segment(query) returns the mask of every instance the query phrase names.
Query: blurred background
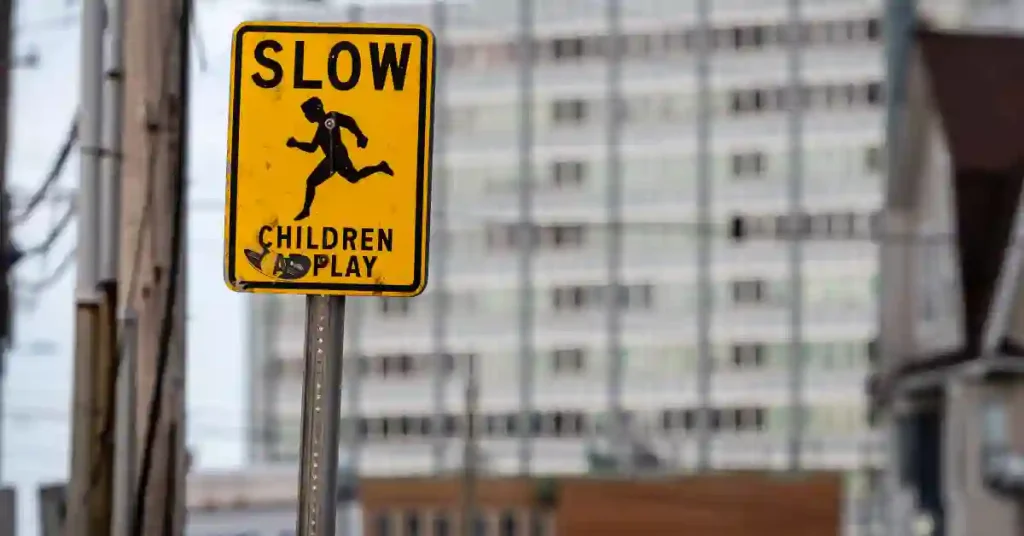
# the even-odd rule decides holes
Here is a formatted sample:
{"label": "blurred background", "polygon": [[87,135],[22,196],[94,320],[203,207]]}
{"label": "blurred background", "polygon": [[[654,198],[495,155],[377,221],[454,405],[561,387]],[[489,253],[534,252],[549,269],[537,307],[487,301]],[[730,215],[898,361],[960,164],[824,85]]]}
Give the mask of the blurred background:
{"label": "blurred background", "polygon": [[[1016,217],[1024,157],[1024,92],[1024,47],[1014,35],[1024,24],[1024,2],[1012,0],[470,0],[461,1],[195,0],[185,36],[182,139],[187,141],[185,284],[178,390],[187,454],[181,496],[160,499],[183,516],[174,532],[195,536],[282,536],[294,534],[305,314],[303,297],[233,294],[223,285],[224,172],[232,29],[244,20],[426,23],[439,42],[429,288],[419,298],[349,298],[345,340],[340,534],[385,536],[646,535],[1024,535],[1024,399],[1015,329],[1021,330]],[[62,488],[71,475],[75,334],[76,198],[81,166],[75,118],[80,96],[83,0],[24,0],[12,3],[6,233],[14,247],[5,252],[12,323],[0,367],[0,480],[17,515],[0,513],[0,535],[62,534]],[[130,129],[151,120],[147,101],[131,101],[133,73],[154,71],[131,50],[150,50],[161,32],[179,34],[170,8],[188,0],[122,0],[128,22],[149,30],[126,30],[125,181],[132,181]],[[468,510],[473,528],[455,529]]]}

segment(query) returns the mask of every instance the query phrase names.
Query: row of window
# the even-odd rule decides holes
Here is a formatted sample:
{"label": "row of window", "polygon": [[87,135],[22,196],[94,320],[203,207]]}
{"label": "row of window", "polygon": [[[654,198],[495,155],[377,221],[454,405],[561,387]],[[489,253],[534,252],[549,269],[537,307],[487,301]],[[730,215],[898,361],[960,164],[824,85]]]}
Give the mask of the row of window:
{"label": "row of window", "polygon": [[[400,353],[365,356],[360,356],[345,363],[357,367],[356,372],[362,375],[385,379],[399,379],[432,376],[438,366],[446,377],[465,373],[471,360],[475,361],[478,371],[482,363],[486,367],[487,359],[482,360],[477,353],[441,354],[435,358],[434,354],[426,353],[422,354]],[[792,350],[788,343],[765,343],[752,342],[712,347],[713,366],[717,370],[751,370],[787,367]],[[850,369],[866,363],[869,355],[869,341],[833,341],[804,343],[804,356],[809,367],[837,370]],[[538,357],[551,375],[575,377],[603,367],[594,365],[595,359],[605,359],[607,352],[602,349],[578,347],[562,347],[539,353]],[[625,350],[628,360],[631,350]],[[494,356],[494,360],[500,360],[501,356]]]}
{"label": "row of window", "polygon": [[[618,49],[626,59],[666,59],[674,57],[691,57],[702,48],[701,32],[697,27],[667,29],[648,33],[630,33],[620,36]],[[774,23],[736,26],[725,26],[709,29],[706,46],[713,53],[762,50],[785,46],[790,40],[787,20]],[[860,43],[878,42],[881,38],[881,23],[877,17],[826,21],[803,21],[798,27],[800,44],[804,46],[839,46]],[[536,64],[561,64],[598,60],[608,57],[614,38],[606,35],[563,37],[533,41],[530,55]],[[443,62],[455,69],[499,68],[519,61],[521,47],[515,42],[445,47],[441,55]]]}
{"label": "row of window", "polygon": [[[805,213],[794,217],[788,214],[758,215],[737,215],[730,218],[728,226],[728,237],[736,242],[751,239],[784,240],[798,235],[808,240],[858,240],[871,241],[878,234],[876,230],[880,221],[878,213],[838,212],[822,212],[818,213]],[[607,237],[606,225],[565,224],[531,225],[525,228],[517,223],[504,224],[491,224],[486,227],[486,248],[491,251],[513,251],[527,246],[537,251],[576,250],[592,245],[603,245]],[[675,227],[678,233],[684,233],[688,224],[664,225],[670,228]],[[640,231],[639,225],[633,225],[631,230]],[[695,228],[690,233],[697,233]]]}
{"label": "row of window", "polygon": [[[882,103],[883,93],[881,84],[877,81],[807,84],[800,88],[795,106],[807,111],[845,111],[876,107]],[[620,125],[659,123],[677,124],[693,118],[698,109],[695,95],[690,93],[626,95],[622,97]],[[783,85],[769,87],[716,90],[711,97],[712,114],[742,117],[756,114],[785,112],[792,109],[789,88]],[[517,103],[460,106],[451,108],[447,119],[442,119],[452,132],[475,133],[513,132],[518,126],[521,112]],[[543,121],[555,126],[584,126],[604,116],[609,103],[602,97],[589,98],[561,98],[543,105],[540,111],[538,127],[544,127]]]}
{"label": "row of window", "polygon": [[[638,194],[650,193],[654,199],[672,198],[682,203],[691,202],[698,179],[699,157],[692,153],[671,152],[660,154],[624,154],[620,161],[623,193],[627,203]],[[862,192],[871,192],[878,188],[867,180],[880,176],[884,166],[883,155],[878,146],[857,144],[805,148],[800,155],[807,190],[830,194],[841,180],[846,191],[849,185],[864,184]],[[537,161],[528,177],[535,197],[549,192],[566,193],[588,192],[603,197],[609,175],[608,160],[603,153],[590,158],[559,158],[549,161]],[[710,178],[713,182],[745,187],[750,180],[787,182],[790,175],[790,152],[783,148],[769,150],[748,146],[733,151],[712,153],[708,159]],[[523,183],[521,172],[516,162],[501,163],[491,161],[440,168],[438,177],[448,177],[454,192],[466,197],[488,194],[517,194]],[[739,188],[725,188],[721,192],[727,196],[738,192]]]}
{"label": "row of window", "polygon": [[736,241],[742,241],[750,239],[775,240],[783,240],[798,236],[811,240],[844,240],[879,241],[890,240],[895,237],[879,236],[880,213],[832,212],[804,214],[795,217],[788,214],[758,215],[739,215],[731,217],[730,226],[730,238]]}
{"label": "row of window", "polygon": [[[706,414],[695,408],[667,408],[653,412],[626,412],[625,416],[631,430],[658,433],[693,432],[701,427],[701,415],[706,415],[708,428],[716,433],[766,433],[775,430],[784,430],[790,420],[790,408],[784,407],[745,406],[709,408]],[[532,438],[581,438],[594,437],[604,429],[606,414],[580,410],[532,411],[526,416],[516,412],[477,415],[473,420],[474,431],[479,437],[496,439],[518,437],[522,429]],[[466,419],[463,414],[446,413],[441,415],[403,415],[343,418],[343,426],[347,428],[354,424],[357,437],[371,441],[385,441],[429,438],[434,436],[437,429],[442,437],[455,438],[464,435]],[[863,409],[853,405],[803,408],[804,420],[811,431],[848,431],[859,429],[864,423]]]}
{"label": "row of window", "polygon": [[[713,155],[710,161],[713,177],[727,177],[734,180],[765,179],[772,177],[784,178],[789,172],[787,162],[789,158],[789,153],[769,153],[763,150],[742,150],[723,156]],[[566,192],[586,189],[604,178],[604,162],[580,159],[550,161],[545,168],[536,170],[533,179],[535,188]],[[492,165],[478,172],[485,191],[497,193],[504,193],[516,190],[521,182],[517,171],[510,169],[505,173],[497,172]],[[870,146],[859,150],[856,169],[845,170],[849,172],[859,171],[865,176],[877,176],[882,170],[881,152],[877,146]],[[637,177],[639,169],[624,169],[623,183],[629,184]],[[479,170],[466,169],[456,172],[460,181],[469,179]],[[823,152],[822,159],[827,158],[832,164],[836,163],[834,151]],[[683,158],[675,158],[674,166],[686,166],[690,162]],[[675,172],[673,178],[682,178],[684,171],[667,169],[669,173]],[[649,163],[643,166],[644,171],[651,171]],[[651,157],[643,157],[646,162]]]}
{"label": "row of window", "polygon": [[[457,530],[462,518],[458,513],[440,511],[427,512],[409,509],[401,512],[381,512],[369,514],[370,525],[366,535],[371,536],[455,536],[466,533]],[[479,508],[470,536],[547,536],[553,533],[551,515],[536,511],[523,511],[511,509],[498,512]]]}
{"label": "row of window", "polygon": [[[796,106],[806,109],[820,110],[841,109],[879,105],[882,101],[882,88],[879,82],[806,85],[799,89]],[[742,114],[764,112],[776,112],[792,110],[790,92],[790,88],[783,86],[764,88],[755,88],[739,90],[730,93],[730,104],[729,111],[735,114]]]}
{"label": "row of window", "polygon": [[[790,283],[788,279],[743,278],[721,285],[713,285],[711,302],[732,307],[763,306],[789,306]],[[661,301],[665,307],[684,307],[697,302],[694,285],[682,284],[655,285],[651,283],[621,284],[615,302],[622,312],[654,310]],[[873,303],[875,294],[875,278],[859,280],[848,278],[807,281],[805,304],[857,307]],[[603,284],[585,284],[581,285],[559,285],[552,288],[538,291],[549,300],[548,304],[539,304],[554,313],[598,312],[607,308],[610,286]],[[464,293],[453,297],[458,301],[458,306],[451,308],[466,313],[484,313],[515,309],[517,291],[512,289],[503,291]],[[428,298],[381,298],[376,301],[380,315],[391,317],[407,317],[422,307],[433,310]]]}
{"label": "row of window", "polygon": [[[605,307],[611,295],[611,286],[594,284],[592,285],[580,285],[558,286],[551,289],[549,296],[552,309],[557,312],[579,310],[583,309]],[[615,303],[624,310],[647,310],[653,308],[654,296],[654,285],[648,283],[620,285],[615,296]],[[403,298],[381,298],[378,302],[380,306],[380,312],[386,316],[407,316],[413,312],[413,299]]]}

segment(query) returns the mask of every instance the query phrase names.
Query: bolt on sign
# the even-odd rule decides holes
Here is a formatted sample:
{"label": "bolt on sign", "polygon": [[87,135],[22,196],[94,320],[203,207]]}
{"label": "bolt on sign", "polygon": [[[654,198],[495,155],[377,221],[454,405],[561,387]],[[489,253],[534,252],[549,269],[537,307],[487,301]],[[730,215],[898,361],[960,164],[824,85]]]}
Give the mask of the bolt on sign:
{"label": "bolt on sign", "polygon": [[245,22],[235,30],[233,48],[226,215],[225,278],[230,289],[241,292],[344,295],[416,296],[424,290],[427,280],[435,45],[430,29],[414,25],[275,23]]}

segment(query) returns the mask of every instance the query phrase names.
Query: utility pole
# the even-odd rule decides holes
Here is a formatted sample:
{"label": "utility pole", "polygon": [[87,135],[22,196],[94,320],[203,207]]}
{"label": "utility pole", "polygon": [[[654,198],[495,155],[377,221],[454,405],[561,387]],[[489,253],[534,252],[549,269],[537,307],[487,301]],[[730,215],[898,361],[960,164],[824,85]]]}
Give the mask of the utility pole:
{"label": "utility pole", "polygon": [[103,127],[102,77],[104,49],[105,4],[98,0],[83,2],[81,42],[81,79],[79,119],[81,172],[77,208],[78,226],[76,304],[76,337],[73,387],[71,472],[67,527],[73,535],[93,536],[109,534],[111,527],[112,472],[113,454],[107,431],[112,426],[113,398],[112,322],[113,309],[107,286],[101,286],[101,260],[103,247],[110,246],[110,238],[101,236],[101,200],[105,193],[100,181],[100,162]]}
{"label": "utility pole", "polygon": [[122,417],[121,422],[134,420],[136,448],[136,467],[131,497],[118,500],[131,505],[128,527],[129,535],[180,536],[184,523],[183,499],[185,461],[184,427],[185,284],[184,233],[186,99],[189,14],[187,0],[121,0],[124,11],[124,152],[122,172],[120,280],[122,284],[121,308],[136,333],[122,348],[131,355],[130,367],[135,367],[134,417]]}
{"label": "utility pole", "polygon": [[[11,204],[6,185],[6,161],[8,141],[9,119],[10,68],[0,68],[0,485],[3,481],[3,460],[4,392],[8,349],[11,345],[13,326],[13,294],[10,273],[18,255],[11,239]],[[13,0],[0,0],[0,58],[9,63],[12,57],[12,34]]]}

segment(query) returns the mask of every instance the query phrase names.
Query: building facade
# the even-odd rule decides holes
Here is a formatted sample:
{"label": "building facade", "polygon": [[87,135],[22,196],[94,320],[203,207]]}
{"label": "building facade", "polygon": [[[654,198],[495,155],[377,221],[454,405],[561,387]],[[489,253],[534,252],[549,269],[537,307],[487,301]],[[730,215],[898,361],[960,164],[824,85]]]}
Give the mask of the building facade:
{"label": "building facade", "polygon": [[[478,384],[478,448],[487,470],[499,473],[580,473],[594,468],[596,454],[642,451],[659,469],[758,468],[856,469],[879,464],[882,449],[866,423],[864,387],[871,341],[876,337],[877,244],[872,240],[873,217],[882,202],[884,73],[881,0],[521,0],[346,6],[325,2],[274,3],[253,18],[418,22],[434,28],[439,50],[430,282],[426,293],[414,299],[349,299],[344,382],[346,454],[363,475],[403,475],[450,471],[462,465],[466,382]],[[250,459],[255,462],[293,462],[298,459],[304,301],[299,297],[253,296],[250,302]]]}
{"label": "building facade", "polygon": [[[452,536],[468,533],[483,536],[565,536],[640,533],[651,536],[702,533],[730,536],[816,536],[835,533],[840,521],[841,477],[833,473],[806,473],[800,478],[787,478],[756,471],[660,479],[642,482],[582,476],[553,478],[490,477],[479,481],[472,531],[462,530],[465,514],[459,477],[430,477],[366,478],[358,482],[358,503],[339,504],[338,533],[348,535],[387,536]],[[188,500],[189,510],[187,536],[295,536],[296,515],[294,471],[250,469],[244,473],[190,475]],[[738,504],[743,506],[743,515],[733,515]],[[729,500],[722,500],[724,491],[730,494]]]}

